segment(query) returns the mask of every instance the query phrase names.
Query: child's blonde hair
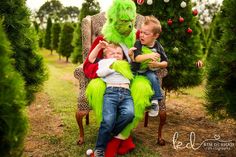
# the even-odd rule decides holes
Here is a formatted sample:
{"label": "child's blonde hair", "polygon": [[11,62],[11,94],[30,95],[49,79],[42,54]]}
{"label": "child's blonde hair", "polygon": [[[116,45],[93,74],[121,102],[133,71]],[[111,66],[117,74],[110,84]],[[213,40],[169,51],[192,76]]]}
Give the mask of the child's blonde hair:
{"label": "child's blonde hair", "polygon": [[145,16],[145,18],[143,24],[143,25],[147,25],[151,23],[155,24],[154,25],[153,30],[152,30],[154,34],[160,34],[162,30],[160,21],[155,17],[152,15],[148,16]]}

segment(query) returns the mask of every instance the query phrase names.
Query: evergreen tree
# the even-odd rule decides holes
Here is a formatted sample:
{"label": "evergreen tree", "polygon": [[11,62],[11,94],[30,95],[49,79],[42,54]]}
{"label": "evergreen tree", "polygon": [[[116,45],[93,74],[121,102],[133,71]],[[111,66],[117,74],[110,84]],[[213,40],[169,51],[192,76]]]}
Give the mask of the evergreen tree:
{"label": "evergreen tree", "polygon": [[199,27],[197,27],[198,22],[197,18],[193,15],[192,11],[191,0],[170,0],[172,1],[155,0],[151,5],[145,4],[137,6],[137,12],[143,15],[153,15],[159,19],[161,23],[162,27],[162,32],[160,36],[159,41],[162,45],[169,59],[168,70],[168,75],[163,80],[163,84],[165,89],[170,90],[176,90],[181,87],[189,87],[197,85],[201,83],[202,79],[202,70],[198,69],[195,64],[202,56],[200,37],[199,35],[200,33]]}
{"label": "evergreen tree", "polygon": [[45,31],[40,29],[39,30],[38,35],[38,39],[39,47],[42,48],[43,48],[44,42]]}
{"label": "evergreen tree", "polygon": [[24,112],[26,104],[25,97],[24,82],[22,76],[18,73],[17,73],[12,65],[12,59],[9,57],[12,53],[9,42],[7,39],[2,27],[2,21],[0,24],[0,68],[0,109],[0,151],[1,157],[7,157],[12,156],[16,157],[21,156],[23,149],[23,141],[26,134],[27,128],[27,120]]}
{"label": "evergreen tree", "polygon": [[76,27],[73,35],[72,46],[73,44],[74,48],[72,55],[72,63],[76,64],[76,63],[80,62],[81,63],[83,62],[82,53],[82,37],[81,26],[80,22],[79,22]]}
{"label": "evergreen tree", "polygon": [[35,21],[33,21],[34,28],[35,28],[37,34],[39,31],[39,24]]}
{"label": "evergreen tree", "polygon": [[51,55],[52,53],[51,40],[51,36],[52,32],[51,34],[52,28],[52,21],[50,17],[49,17],[47,21],[46,34],[45,33],[44,46],[45,48],[51,50]]}
{"label": "evergreen tree", "polygon": [[74,50],[72,54],[72,62],[74,63],[78,63],[78,62],[82,63],[82,38],[81,25],[82,19],[88,15],[92,15],[96,14],[100,12],[100,8],[99,3],[95,0],[85,0],[85,1],[82,5],[82,7],[80,11],[79,17],[79,21],[77,25],[76,32],[75,30],[73,41],[72,43],[74,47]]}
{"label": "evergreen tree", "polygon": [[72,43],[74,28],[72,24],[70,23],[64,23],[60,36],[60,38],[58,50],[59,54],[60,54],[65,57],[66,57],[66,61],[68,62],[68,59],[73,51],[73,47],[71,43]]}
{"label": "evergreen tree", "polygon": [[216,45],[213,45],[213,50],[210,57],[209,56],[208,69],[207,85],[206,90],[208,103],[207,107],[212,114],[216,116],[223,117],[227,116],[232,117],[236,119],[236,86],[235,82],[236,78],[236,45],[235,47],[236,41],[236,31],[235,29],[236,23],[235,19],[236,15],[236,9],[235,11],[236,1],[234,0],[224,0],[223,5],[221,9],[221,13],[219,15],[219,29],[222,33],[221,35],[217,34],[221,37],[220,38]]}
{"label": "evergreen tree", "polygon": [[52,31],[51,42],[51,46],[53,50],[57,50],[58,49],[59,39],[60,34],[61,30],[61,27],[59,23],[54,23],[52,27]]}
{"label": "evergreen tree", "polygon": [[207,42],[206,40],[207,46],[207,51],[203,54],[205,54],[206,63],[207,62],[209,58],[210,59],[212,53],[214,53],[214,50],[213,50],[219,39],[221,38],[223,31],[220,26],[221,20],[219,15],[216,15],[213,19],[212,23],[211,23],[209,28],[208,31],[209,36]]}
{"label": "evergreen tree", "polygon": [[7,36],[11,43],[14,53],[12,57],[15,59],[15,67],[20,73],[23,77],[25,81],[26,96],[28,102],[32,101],[34,97],[34,93],[38,91],[42,84],[45,80],[47,75],[45,69],[43,62],[43,58],[37,54],[38,46],[36,38],[35,30],[31,27],[30,18],[29,20],[30,15],[29,11],[25,4],[25,0],[5,0],[0,2],[0,15],[4,18],[3,23]]}
{"label": "evergreen tree", "polygon": [[43,32],[40,28],[40,25],[35,21],[33,21],[33,24],[36,31],[38,43],[38,44],[41,49],[43,46],[43,40],[44,40],[43,36]]}

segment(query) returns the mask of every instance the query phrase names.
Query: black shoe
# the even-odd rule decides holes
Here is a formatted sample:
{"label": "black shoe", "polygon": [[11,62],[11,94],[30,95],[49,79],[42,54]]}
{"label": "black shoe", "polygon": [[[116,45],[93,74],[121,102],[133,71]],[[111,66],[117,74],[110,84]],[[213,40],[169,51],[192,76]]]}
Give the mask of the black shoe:
{"label": "black shoe", "polygon": [[105,155],[103,154],[105,154],[103,150],[98,149],[94,151],[94,157],[105,157]]}

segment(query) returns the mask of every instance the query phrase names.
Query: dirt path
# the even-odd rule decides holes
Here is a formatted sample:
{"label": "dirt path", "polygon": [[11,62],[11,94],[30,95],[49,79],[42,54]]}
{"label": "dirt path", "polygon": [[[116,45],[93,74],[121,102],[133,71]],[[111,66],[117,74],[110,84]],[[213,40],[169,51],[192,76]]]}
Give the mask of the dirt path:
{"label": "dirt path", "polygon": [[[166,157],[218,157],[236,157],[236,147],[235,143],[236,139],[236,122],[232,120],[227,120],[216,122],[207,117],[204,111],[203,102],[201,99],[187,95],[182,95],[176,96],[175,94],[171,94],[167,100],[167,109],[168,117],[167,122],[164,128],[164,138],[167,142],[166,146],[162,147],[156,145],[157,127],[159,122],[158,118],[149,118],[149,123],[147,128],[144,128],[142,122],[134,132],[136,142],[140,142],[156,151],[160,152],[161,156]],[[25,150],[25,155],[34,157],[47,156],[45,152],[50,152],[51,155],[53,151],[60,151],[61,147],[59,140],[63,133],[61,120],[53,111],[49,104],[50,101],[45,93],[38,93],[35,102],[28,109],[31,129],[26,139]],[[225,146],[220,146],[216,140],[208,142],[208,146],[202,147],[194,151],[193,148],[197,148],[202,141],[209,139],[217,139],[216,135],[220,136],[219,140],[228,141],[232,140],[231,145]],[[173,141],[173,137],[176,132],[179,135],[175,146],[177,147],[178,142],[183,142],[182,149],[174,149]],[[190,133],[195,134],[195,142],[193,147],[188,149],[185,145],[190,142]],[[58,145],[54,144],[58,141]],[[213,147],[209,145],[213,143]],[[228,150],[221,150],[219,149],[227,149]]]}
{"label": "dirt path", "polygon": [[61,149],[59,145],[58,144],[58,148],[55,148],[55,143],[59,143],[60,141],[61,140],[57,140],[63,135],[62,124],[59,116],[54,113],[49,103],[50,101],[47,95],[46,94],[41,92],[36,95],[36,98],[34,102],[29,106],[28,111],[29,120],[30,126],[29,133],[25,140],[25,148],[24,152],[25,156],[30,157],[36,157],[47,156],[47,154],[54,154],[51,152],[57,151],[57,152]]}
{"label": "dirt path", "polygon": [[[154,145],[156,141],[157,133],[157,127],[159,123],[159,118],[149,118],[150,120],[148,128],[143,128],[142,124],[135,130],[137,137],[141,139],[145,137],[144,144],[159,152],[164,157],[217,157],[236,157],[236,122],[232,120],[225,120],[218,122],[211,120],[204,111],[203,100],[189,95],[182,95],[176,96],[175,94],[171,94],[167,101],[167,122],[164,128],[164,138],[167,142],[166,146],[162,147]],[[190,142],[190,133],[192,137],[191,139],[193,146],[189,148],[185,145]],[[177,140],[173,145],[173,138],[174,134],[179,136]],[[178,142],[182,142],[182,146],[181,144],[178,148]],[[202,143],[203,144],[198,150],[197,147]],[[232,141],[223,143],[218,141]],[[174,149],[174,145],[175,145],[177,149]],[[152,136],[146,134],[151,134],[152,132]],[[193,138],[195,137],[195,143]],[[215,140],[208,140],[213,139]]]}

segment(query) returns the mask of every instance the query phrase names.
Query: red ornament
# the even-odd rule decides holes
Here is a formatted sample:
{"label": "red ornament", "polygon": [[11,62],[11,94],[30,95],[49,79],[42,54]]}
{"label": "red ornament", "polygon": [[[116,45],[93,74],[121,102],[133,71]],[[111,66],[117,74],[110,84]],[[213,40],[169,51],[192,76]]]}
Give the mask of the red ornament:
{"label": "red ornament", "polygon": [[189,28],[185,31],[189,34],[192,34],[192,30],[193,29]]}
{"label": "red ornament", "polygon": [[182,17],[180,17],[179,20],[180,23],[183,23],[184,22],[184,18]]}
{"label": "red ornament", "polygon": [[144,0],[137,0],[137,2],[140,6],[141,5],[144,3]]}
{"label": "red ornament", "polygon": [[195,8],[192,12],[192,13],[194,16],[198,15],[198,10],[196,9]]}
{"label": "red ornament", "polygon": [[173,23],[172,19],[168,19],[168,21],[167,22],[170,27]]}

